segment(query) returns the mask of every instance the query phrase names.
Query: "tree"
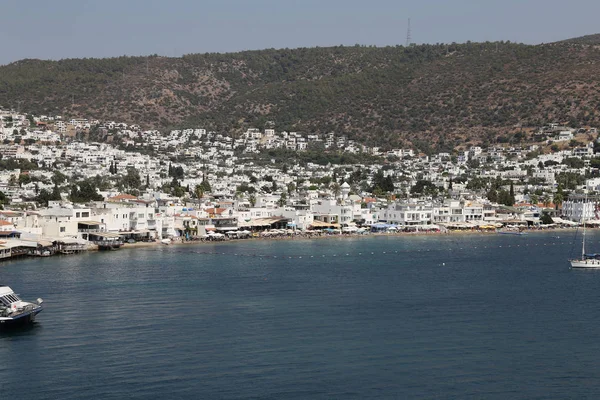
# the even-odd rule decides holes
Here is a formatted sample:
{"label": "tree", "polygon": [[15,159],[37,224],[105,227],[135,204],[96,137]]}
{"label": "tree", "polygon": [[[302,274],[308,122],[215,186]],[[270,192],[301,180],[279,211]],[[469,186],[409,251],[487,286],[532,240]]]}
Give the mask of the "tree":
{"label": "tree", "polygon": [[59,171],[55,171],[51,179],[55,186],[58,185],[60,185],[65,182],[67,178],[66,175],[65,175]]}
{"label": "tree", "polygon": [[126,175],[122,178],[122,185],[128,189],[134,189],[138,190],[141,185],[141,179],[139,173],[135,167],[129,167],[128,166]]}
{"label": "tree", "polygon": [[204,186],[200,184],[197,184],[194,189],[194,195],[197,199],[201,199],[204,197],[205,189],[204,191]]}
{"label": "tree", "polygon": [[177,186],[173,188],[173,195],[177,197],[181,197],[185,195],[185,188],[184,188],[180,186]]}
{"label": "tree", "polygon": [[581,145],[581,143],[575,139],[571,139],[569,142],[569,147],[574,148],[572,147],[576,147],[580,145]]}
{"label": "tree", "polygon": [[553,220],[547,211],[544,211],[541,216],[540,218],[540,222],[545,225],[552,224],[553,222]]}
{"label": "tree", "polygon": [[414,194],[419,194],[433,197],[437,196],[438,189],[431,181],[420,179],[422,180],[417,180],[417,182],[411,187],[410,192]]}
{"label": "tree", "polygon": [[508,206],[513,206],[514,204],[514,197],[510,195],[510,192],[505,190],[500,190],[498,193],[498,203]]}
{"label": "tree", "polygon": [[341,186],[336,182],[335,182],[330,185],[330,189],[335,198],[338,198],[341,192]]}
{"label": "tree", "polygon": [[287,197],[286,192],[282,192],[282,193],[278,202],[279,207],[284,207],[286,205],[287,201]]}
{"label": "tree", "polygon": [[28,174],[21,173],[18,178],[18,182],[21,187],[31,182],[32,180],[31,176]]}
{"label": "tree", "polygon": [[480,163],[479,160],[475,159],[471,159],[467,161],[466,164],[470,169],[475,169],[480,167]]}
{"label": "tree", "polygon": [[236,191],[243,193],[253,193],[257,190],[254,187],[245,182],[241,183],[236,189]]}
{"label": "tree", "polygon": [[172,169],[172,176],[176,178],[181,180],[184,179],[184,171],[183,167],[179,166]]}
{"label": "tree", "polygon": [[50,200],[51,201],[57,201],[61,200],[61,198],[60,193],[56,190],[51,191],[53,192],[49,192],[45,189],[41,189],[37,195],[34,199],[39,204],[47,207]]}
{"label": "tree", "polygon": [[530,200],[533,205],[536,205],[538,203],[539,199],[539,198],[536,194],[532,194],[528,197],[530,197]]}
{"label": "tree", "polygon": [[562,164],[564,164],[570,167],[571,168],[583,168],[584,166],[584,162],[582,159],[574,157],[570,157],[572,158],[567,158],[563,159]]}
{"label": "tree", "polygon": [[70,198],[72,202],[77,203],[83,203],[91,201],[99,201],[103,200],[103,197],[97,193],[97,189],[93,182],[89,180],[84,180],[79,182],[72,185],[71,188]]}
{"label": "tree", "polygon": [[565,172],[557,173],[555,177],[558,186],[564,189],[571,190],[575,190],[578,185],[582,185],[585,181],[585,177],[579,173]]}
{"label": "tree", "polygon": [[255,195],[254,194],[250,194],[249,198],[248,199],[251,206],[252,207],[254,207],[256,203],[257,200]]}
{"label": "tree", "polygon": [[271,193],[272,191],[272,187],[271,187],[267,185],[263,185],[260,189],[262,192],[267,193]]}
{"label": "tree", "polygon": [[375,190],[378,186],[382,192],[394,192],[394,185],[391,176],[385,177],[383,171],[384,170],[379,170],[373,177],[373,185],[371,189],[372,192],[375,192]]}
{"label": "tree", "polygon": [[296,185],[292,182],[291,182],[287,184],[287,187],[288,193],[292,194],[296,189]]}
{"label": "tree", "polygon": [[564,194],[561,186],[559,186],[557,190],[557,192],[553,197],[553,201],[557,209],[561,207],[564,201]]}
{"label": "tree", "polygon": [[202,185],[204,189],[205,194],[206,192],[210,193],[212,190],[211,186],[208,180],[204,179],[203,179],[200,185]]}
{"label": "tree", "polygon": [[548,207],[551,201],[551,199],[549,195],[548,194],[544,194],[544,196],[542,198],[542,202],[544,206],[544,207]]}
{"label": "tree", "polygon": [[6,196],[1,190],[0,193],[0,210],[2,210],[4,209],[4,205],[9,203],[9,199]]}
{"label": "tree", "polygon": [[515,202],[514,187],[513,183],[511,181],[510,186],[509,193],[511,204],[512,205],[514,205]]}

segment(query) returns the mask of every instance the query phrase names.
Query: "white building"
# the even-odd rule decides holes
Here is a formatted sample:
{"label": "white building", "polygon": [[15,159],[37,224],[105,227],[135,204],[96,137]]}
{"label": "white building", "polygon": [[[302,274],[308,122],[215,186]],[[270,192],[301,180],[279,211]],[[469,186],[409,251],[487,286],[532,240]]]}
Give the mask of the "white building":
{"label": "white building", "polygon": [[568,200],[563,202],[562,207],[562,214],[566,219],[577,222],[594,219],[595,220],[600,219],[600,199],[596,196],[571,195]]}

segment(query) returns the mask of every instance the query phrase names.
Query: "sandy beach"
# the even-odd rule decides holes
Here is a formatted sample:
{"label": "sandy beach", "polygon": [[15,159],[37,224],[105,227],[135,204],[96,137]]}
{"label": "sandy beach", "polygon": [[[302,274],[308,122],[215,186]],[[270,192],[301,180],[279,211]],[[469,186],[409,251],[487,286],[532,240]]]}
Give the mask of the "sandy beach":
{"label": "sandy beach", "polygon": [[[257,237],[253,236],[246,238],[226,238],[222,240],[173,240],[168,246],[177,246],[210,244],[227,242],[252,241],[277,241],[300,240],[327,240],[354,239],[364,237],[399,237],[422,236],[438,236],[457,235],[461,236],[482,235],[494,235],[498,233],[494,230],[450,230],[446,231],[438,231],[398,232],[391,233],[389,232],[358,234],[354,233],[332,234],[292,234],[266,237],[262,236]],[[126,243],[121,247],[127,249],[144,248],[160,246],[167,246],[167,245],[157,240],[153,242],[146,242]],[[542,232],[546,233],[575,232],[577,228],[570,228],[532,229],[527,229],[523,231],[525,234],[530,233]]]}

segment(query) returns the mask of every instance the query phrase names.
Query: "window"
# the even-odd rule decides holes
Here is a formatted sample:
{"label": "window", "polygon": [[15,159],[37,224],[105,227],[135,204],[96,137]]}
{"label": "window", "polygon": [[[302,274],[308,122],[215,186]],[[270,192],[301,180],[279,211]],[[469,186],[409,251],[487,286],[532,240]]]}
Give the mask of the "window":
{"label": "window", "polygon": [[65,227],[60,227],[60,232],[65,232]]}
{"label": "window", "polygon": [[76,218],[80,218],[81,217],[81,213],[80,212],[76,212]]}
{"label": "window", "polygon": [[82,217],[84,218],[88,218],[90,213],[88,212],[82,212]]}

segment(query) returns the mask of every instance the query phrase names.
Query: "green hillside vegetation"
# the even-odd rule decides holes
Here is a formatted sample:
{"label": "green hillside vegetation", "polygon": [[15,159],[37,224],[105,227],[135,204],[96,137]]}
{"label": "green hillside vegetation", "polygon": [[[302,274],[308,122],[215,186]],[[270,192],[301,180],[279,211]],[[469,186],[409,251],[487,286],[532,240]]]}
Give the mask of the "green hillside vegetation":
{"label": "green hillside vegetation", "polygon": [[580,45],[575,41],[532,46],[505,42],[382,47],[361,46],[250,51],[226,54],[191,54],[179,58],[151,57],[124,57],[105,59],[69,59],[58,61],[24,60],[0,67],[0,106],[18,108],[40,114],[95,118],[140,124],[144,128],[202,127],[223,132],[239,133],[249,127],[266,128],[273,123],[276,130],[346,133],[350,139],[383,147],[413,145],[423,151],[446,150],[461,144],[492,144],[522,132],[524,127],[536,127],[549,122],[561,122],[578,126],[599,126],[600,51],[596,46]]}
{"label": "green hillside vegetation", "polygon": [[558,43],[569,43],[583,45],[596,45],[600,44],[600,34],[590,34],[592,35],[587,35],[575,38],[569,39]]}

